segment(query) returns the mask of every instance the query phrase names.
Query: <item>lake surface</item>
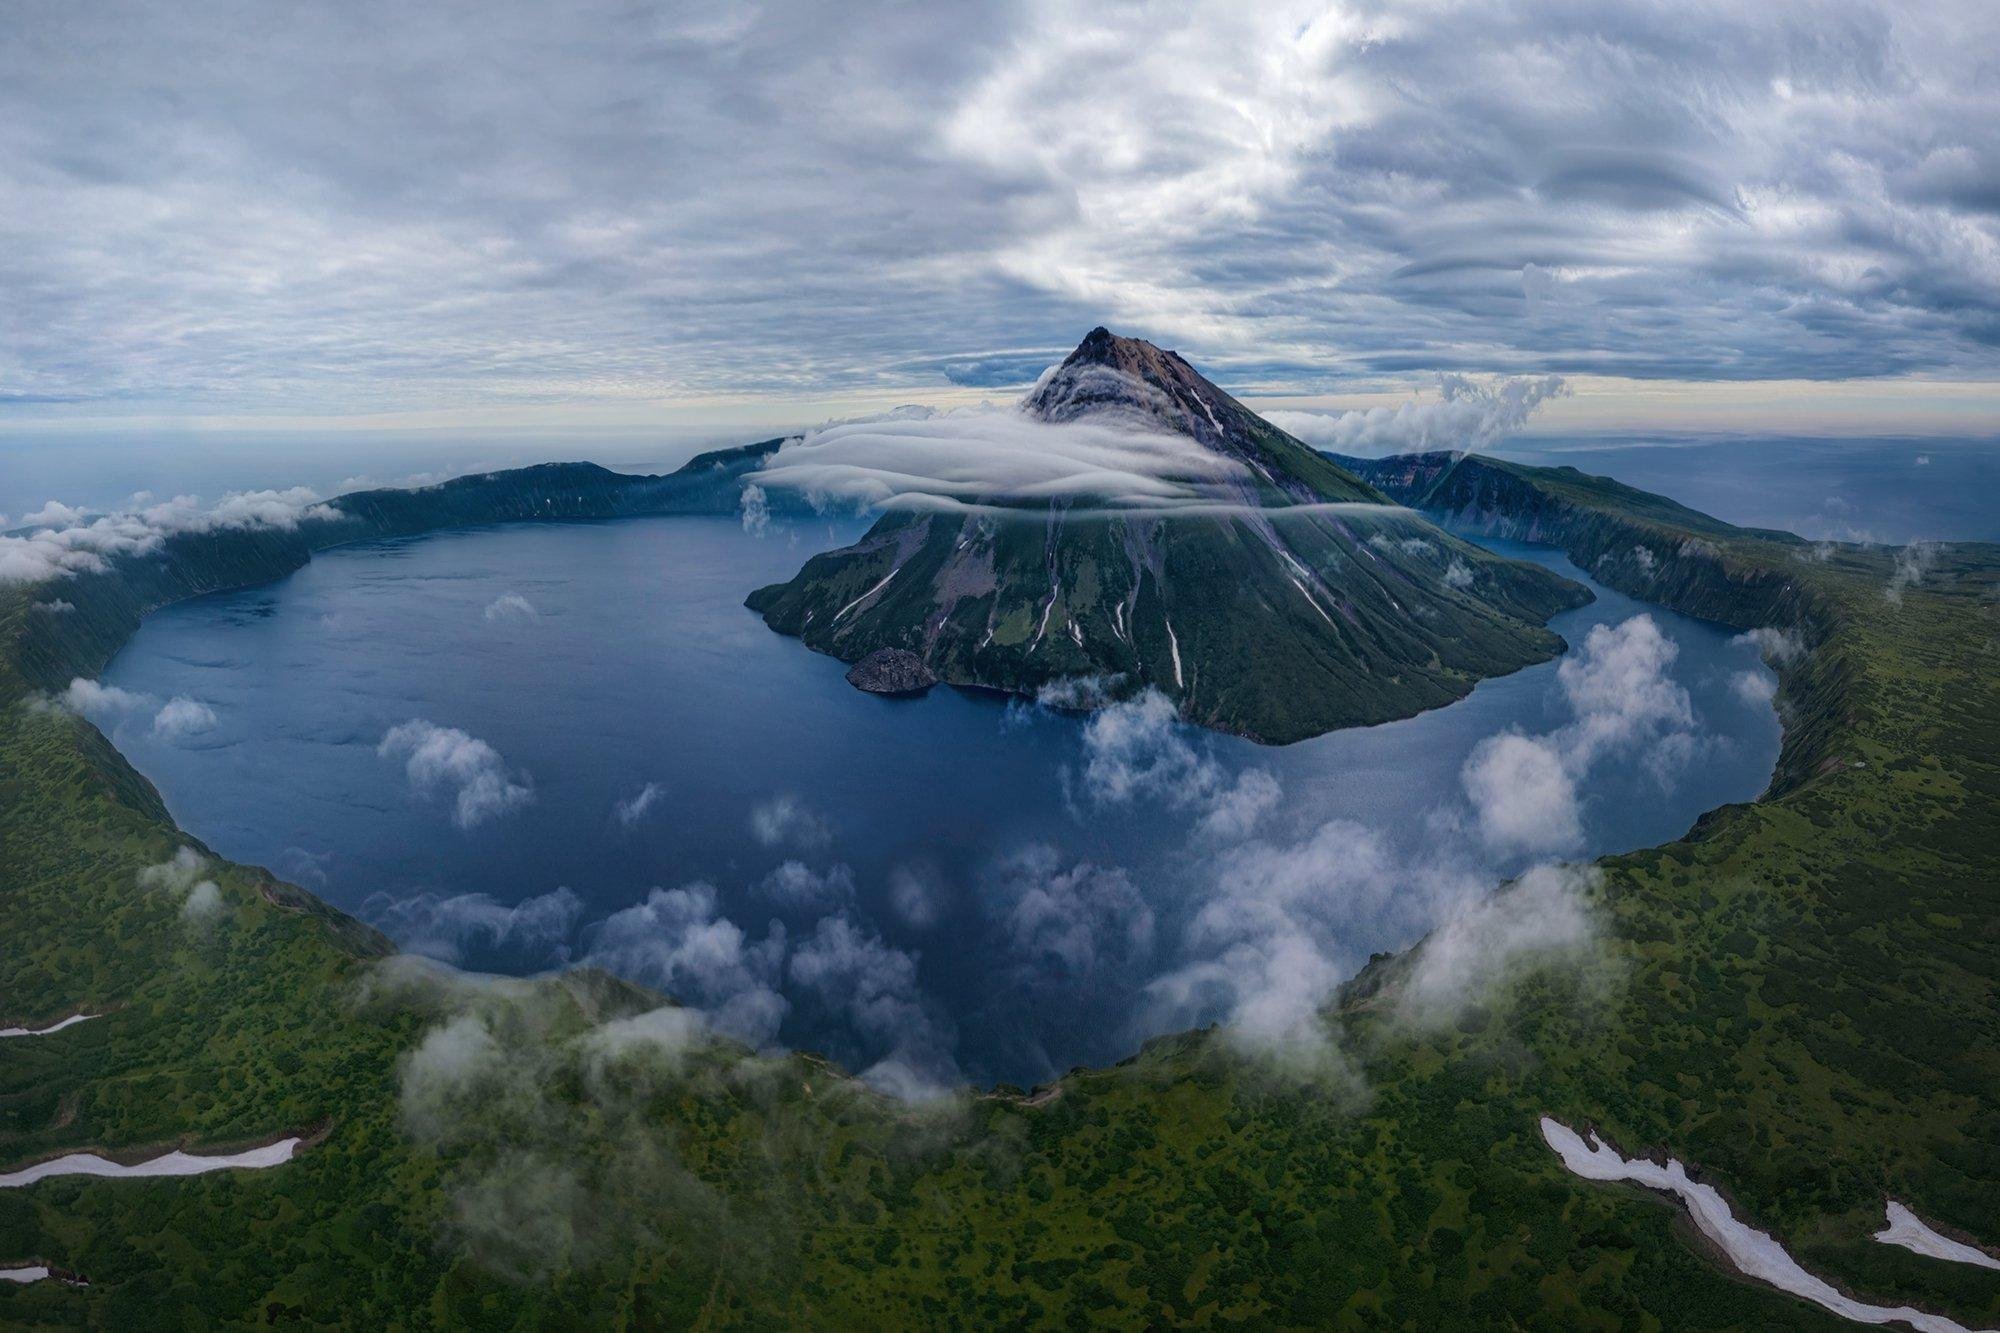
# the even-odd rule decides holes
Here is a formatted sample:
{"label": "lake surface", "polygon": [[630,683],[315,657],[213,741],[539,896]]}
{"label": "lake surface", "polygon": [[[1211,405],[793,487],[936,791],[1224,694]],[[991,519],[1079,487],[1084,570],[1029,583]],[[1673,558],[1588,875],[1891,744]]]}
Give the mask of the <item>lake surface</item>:
{"label": "lake surface", "polygon": [[[1563,848],[1529,848],[1486,839],[1462,774],[1477,745],[1507,730],[1560,739],[1578,724],[1555,662],[1487,682],[1452,708],[1275,750],[1121,714],[1116,732],[1068,714],[943,687],[916,701],[881,700],[848,687],[841,664],[771,632],[740,603],[752,587],[789,577],[811,552],[853,538],[854,526],[793,525],[757,539],[728,520],[677,518],[491,528],[336,549],[278,584],[184,603],[149,617],[103,680],[161,701],[183,695],[213,710],[213,727],[163,735],[147,709],[101,720],[184,826],[224,856],[269,866],[417,947],[474,967],[526,972],[589,956],[701,1006],[746,1036],[826,1051],[856,1069],[1029,1084],[1076,1064],[1122,1059],[1148,1034],[1229,1015],[1248,984],[1284,986],[1273,956],[1305,949],[1320,983],[1418,935],[1465,896],[1555,850],[1583,857],[1672,840],[1708,808],[1761,794],[1780,743],[1765,667],[1728,632],[1609,592],[1552,623],[1584,655],[1591,630],[1648,614],[1669,643],[1662,688],[1685,690],[1686,711],[1579,762],[1573,776],[1578,837]],[[1493,543],[1588,583],[1559,553]],[[1244,903],[1279,903],[1262,936],[1244,926]]]}

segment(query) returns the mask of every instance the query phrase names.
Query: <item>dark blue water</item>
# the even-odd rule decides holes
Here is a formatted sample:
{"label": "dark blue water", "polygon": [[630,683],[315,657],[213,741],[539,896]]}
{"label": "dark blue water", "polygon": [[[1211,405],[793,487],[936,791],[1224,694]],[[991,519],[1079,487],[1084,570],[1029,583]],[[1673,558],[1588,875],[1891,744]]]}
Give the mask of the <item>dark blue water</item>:
{"label": "dark blue water", "polygon": [[[1539,736],[1575,720],[1552,663],[1488,682],[1451,709],[1275,750],[1179,729],[1137,753],[1152,775],[1123,801],[1108,798],[1079,718],[941,687],[919,701],[883,701],[847,687],[841,664],[767,630],[741,599],[851,531],[796,531],[756,540],[730,520],[644,519],[597,524],[510,526],[334,550],[279,584],[177,605],[149,618],[104,679],[160,700],[183,694],[215,710],[212,731],[163,739],[142,710],[106,725],[185,827],[228,857],[267,865],[426,948],[474,966],[528,971],[589,954],[716,1012],[735,1031],[828,1051],[856,1068],[891,1056],[931,1077],[1031,1082],[1075,1064],[1123,1058],[1147,1033],[1228,1014],[1243,938],[1193,918],[1283,865],[1297,881],[1277,931],[1302,934],[1318,959],[1343,972],[1424,930],[1468,877],[1484,885],[1524,865],[1532,851],[1482,842],[1460,774],[1477,743],[1511,727]],[[1777,720],[1741,677],[1769,675],[1729,633],[1598,589],[1598,601],[1554,623],[1580,649],[1590,628],[1648,613],[1679,651],[1667,673],[1692,705],[1672,744],[1655,737],[1602,757],[1577,781],[1582,855],[1672,840],[1706,808],[1759,795],[1777,754]],[[490,746],[426,788],[413,783],[408,750],[380,753],[385,734],[418,718]],[[1252,831],[1221,807],[1247,769],[1270,804]],[[1559,554],[1507,548],[1582,579]],[[616,812],[653,784],[654,797],[626,820]],[[456,824],[465,785],[476,818]]]}

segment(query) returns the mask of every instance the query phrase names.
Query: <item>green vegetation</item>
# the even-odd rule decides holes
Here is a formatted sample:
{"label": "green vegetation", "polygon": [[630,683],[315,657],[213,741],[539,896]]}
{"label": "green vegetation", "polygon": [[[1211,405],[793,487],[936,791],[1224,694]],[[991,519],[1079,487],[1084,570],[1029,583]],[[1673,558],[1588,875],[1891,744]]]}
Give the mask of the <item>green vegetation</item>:
{"label": "green vegetation", "polygon": [[213,1150],[306,1129],[323,1136],[286,1167],[173,1181],[56,1181],[0,1193],[0,1263],[37,1258],[89,1275],[92,1286],[0,1284],[0,1323],[129,1328],[275,1322],[377,1326],[1333,1325],[1405,1327],[1831,1328],[1819,1311],[1726,1275],[1659,1198],[1570,1178],[1535,1133],[1540,1112],[1694,1163],[1811,1268],[1872,1299],[1927,1304],[1978,1327],[2000,1321],[2000,1276],[1869,1242],[1886,1195],[1989,1242],[2000,1241],[2000,671],[2000,548],[1946,545],[1924,560],[1688,521],[1570,474],[1473,463],[1457,468],[1440,507],[1560,543],[1608,583],[1732,625],[1790,630],[1806,650],[1779,665],[1786,749],[1766,800],[1715,812],[1680,843],[1599,863],[1600,946],[1585,958],[1517,970],[1448,1012],[1409,1002],[1418,955],[1378,959],[1325,1015],[1330,1052],[1303,1066],[1245,1054],[1213,1031],[1161,1039],[1120,1067],[1075,1073],[1033,1099],[1004,1093],[915,1110],[889,1105],[808,1055],[763,1058],[687,1040],[660,1000],[596,974],[482,985],[389,957],[371,933],[249,867],[212,865],[227,908],[201,927],[137,876],[185,844],[148,786],[86,721],[36,704],[37,693],[101,662],[140,608],[282,564],[290,552],[178,546],[158,568],[64,582],[84,629],[30,609],[35,590],[0,588],[0,1022],[48,1022],[81,1008],[107,1015],[52,1037],[0,1042],[0,1166],[89,1146],[132,1155],[177,1141]]}

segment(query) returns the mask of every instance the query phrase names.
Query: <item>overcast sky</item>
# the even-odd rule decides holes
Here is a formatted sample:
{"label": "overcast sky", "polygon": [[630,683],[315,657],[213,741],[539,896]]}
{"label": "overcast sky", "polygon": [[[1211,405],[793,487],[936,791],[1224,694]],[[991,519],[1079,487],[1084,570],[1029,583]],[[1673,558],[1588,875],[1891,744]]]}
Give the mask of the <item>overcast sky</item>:
{"label": "overcast sky", "polygon": [[1449,373],[1560,374],[1628,404],[1698,402],[1732,425],[1730,402],[1832,413],[1864,401],[1890,426],[1950,409],[1991,431],[2000,358],[2000,4],[1941,0],[1262,4],[425,4],[190,1],[178,5],[20,4],[0,9],[0,428],[123,422],[456,424],[726,419],[760,403],[797,411],[998,391],[1029,379],[1098,322],[1176,347],[1243,393],[1407,397]]}

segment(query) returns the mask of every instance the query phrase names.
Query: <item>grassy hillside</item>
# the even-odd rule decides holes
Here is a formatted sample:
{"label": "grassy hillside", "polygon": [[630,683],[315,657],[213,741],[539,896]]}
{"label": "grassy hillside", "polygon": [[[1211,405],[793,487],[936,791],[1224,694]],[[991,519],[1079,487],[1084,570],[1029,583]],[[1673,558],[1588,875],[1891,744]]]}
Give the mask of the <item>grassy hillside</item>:
{"label": "grassy hillside", "polygon": [[1786,750],[1769,799],[1717,812],[1680,843],[1599,863],[1599,946],[1556,966],[1510,972],[1444,1009],[1414,1003],[1417,955],[1378,960],[1325,1016],[1331,1055],[1310,1067],[1277,1067],[1206,1031],[1158,1041],[1118,1068],[1079,1072],[1033,1098],[995,1094],[914,1110],[888,1105],[807,1055],[767,1059],[680,1039],[673,1009],[600,975],[480,984],[379,954],[378,939],[250,867],[210,866],[226,907],[203,926],[138,875],[185,845],[143,780],[86,721],[35,706],[33,688],[108,648],[124,617],[200,580],[112,596],[92,637],[56,640],[25,589],[0,591],[0,1024],[104,1013],[53,1037],[0,1041],[0,1168],[82,1146],[131,1154],[179,1140],[212,1149],[304,1130],[316,1140],[288,1166],[179,1181],[56,1181],[0,1193],[0,1265],[38,1258],[89,1276],[91,1286],[0,1284],[0,1323],[128,1328],[274,1322],[425,1327],[1245,1323],[1255,1326],[1829,1328],[1813,1308],[1731,1278],[1658,1197],[1569,1177],[1535,1133],[1543,1111],[1693,1163],[1811,1267],[1874,1300],[1918,1300],[1977,1326],[2000,1322],[2000,1276],[1870,1243],[1885,1195],[1990,1242],[2000,1240],[2000,770],[2000,549],[1949,545],[1900,583],[1897,552],[1806,545],[1641,508],[1559,474],[1514,468],[1469,493],[1485,523],[1554,539],[1613,586],[1743,627],[1783,627],[1809,647],[1779,667]]}

